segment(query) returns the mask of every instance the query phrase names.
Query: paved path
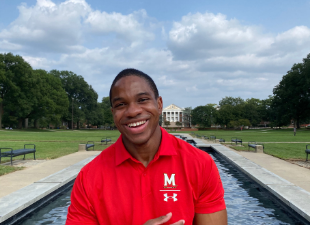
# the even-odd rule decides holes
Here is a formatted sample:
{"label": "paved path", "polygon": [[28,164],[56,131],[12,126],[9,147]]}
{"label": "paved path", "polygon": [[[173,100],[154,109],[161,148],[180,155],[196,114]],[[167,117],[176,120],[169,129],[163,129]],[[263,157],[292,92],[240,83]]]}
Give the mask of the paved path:
{"label": "paved path", "polygon": [[83,160],[91,156],[95,155],[100,154],[100,151],[80,151],[75,153],[71,154],[55,159],[51,160],[47,160],[20,171],[16,171],[12,173],[0,176],[0,198],[20,189],[29,185],[39,180],[70,166]]}
{"label": "paved path", "polygon": [[233,150],[237,153],[257,164],[277,175],[304,189],[309,192],[310,192],[310,169],[304,168],[286,161],[266,154],[259,153],[245,152],[237,151]]}
{"label": "paved path", "polygon": [[[237,151],[231,148],[230,149],[262,167],[279,176],[300,187],[309,192],[310,192],[310,169],[305,168],[278,158],[271,156],[267,154],[250,152]],[[202,140],[206,143],[214,144],[214,142],[210,142],[205,140]],[[230,146],[225,146],[228,147]]]}

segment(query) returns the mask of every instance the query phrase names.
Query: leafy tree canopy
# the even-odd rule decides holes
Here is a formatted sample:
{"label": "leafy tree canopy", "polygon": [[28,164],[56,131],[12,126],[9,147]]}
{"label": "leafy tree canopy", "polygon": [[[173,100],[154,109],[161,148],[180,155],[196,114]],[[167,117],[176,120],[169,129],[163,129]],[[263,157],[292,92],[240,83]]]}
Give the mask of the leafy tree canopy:
{"label": "leafy tree canopy", "polygon": [[300,126],[300,121],[302,121],[310,118],[309,114],[310,104],[310,54],[309,53],[307,57],[303,59],[303,63],[294,64],[292,68],[282,78],[279,84],[274,88],[273,93],[274,95],[272,105],[276,115],[278,125],[287,125],[292,118],[296,122],[298,129]]}

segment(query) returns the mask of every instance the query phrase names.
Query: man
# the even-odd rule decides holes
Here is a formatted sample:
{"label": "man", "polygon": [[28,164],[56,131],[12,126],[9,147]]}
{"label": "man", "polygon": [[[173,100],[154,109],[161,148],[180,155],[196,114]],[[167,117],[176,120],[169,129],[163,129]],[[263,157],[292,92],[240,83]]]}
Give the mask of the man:
{"label": "man", "polygon": [[168,224],[179,225],[183,224],[210,225],[222,225],[227,224],[227,216],[225,204],[223,197],[224,192],[217,168],[213,160],[208,154],[169,134],[159,126],[159,117],[162,112],[163,103],[155,84],[149,76],[137,70],[127,69],[118,74],[111,85],[110,94],[111,108],[115,125],[121,133],[118,140],[82,169],[75,182],[71,196],[71,204],[68,211],[67,225],[76,224],[94,225],[102,224],[106,225],[117,224],[149,225]]}

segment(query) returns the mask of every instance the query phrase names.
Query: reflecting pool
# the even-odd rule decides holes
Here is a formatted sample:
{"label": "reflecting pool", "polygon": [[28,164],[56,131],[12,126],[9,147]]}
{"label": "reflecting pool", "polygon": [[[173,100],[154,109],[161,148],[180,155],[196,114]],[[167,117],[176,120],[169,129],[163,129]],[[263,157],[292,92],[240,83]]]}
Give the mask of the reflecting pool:
{"label": "reflecting pool", "polygon": [[[227,207],[229,224],[234,225],[247,225],[249,224],[262,225],[273,224],[271,225],[304,224],[286,212],[284,208],[273,202],[268,194],[261,190],[258,185],[249,180],[245,175],[216,154],[217,153],[209,153],[215,161],[218,167],[220,175],[221,176],[225,191],[225,199]],[[30,215],[21,223],[17,224],[27,225],[50,224],[65,224],[67,210],[70,203],[70,197],[71,189],[61,195],[56,199],[41,209]]]}

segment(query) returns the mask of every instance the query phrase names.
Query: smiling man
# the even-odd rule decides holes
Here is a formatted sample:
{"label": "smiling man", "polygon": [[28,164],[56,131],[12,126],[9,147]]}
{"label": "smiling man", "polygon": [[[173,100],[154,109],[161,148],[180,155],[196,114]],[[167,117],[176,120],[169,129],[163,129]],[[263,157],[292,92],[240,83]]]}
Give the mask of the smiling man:
{"label": "smiling man", "polygon": [[147,75],[140,71],[133,69],[126,69],[118,74],[111,85],[110,94],[111,108],[115,124],[121,133],[118,140],[82,169],[75,182],[71,196],[71,204],[68,211],[67,225],[75,224],[96,225],[100,224],[105,225],[131,224],[136,225],[151,225],[168,224],[179,225],[183,224],[210,225],[227,225],[227,214],[224,199],[224,191],[216,165],[208,154],[169,134],[159,126],[159,118],[162,112],[163,103],[153,80]]}

